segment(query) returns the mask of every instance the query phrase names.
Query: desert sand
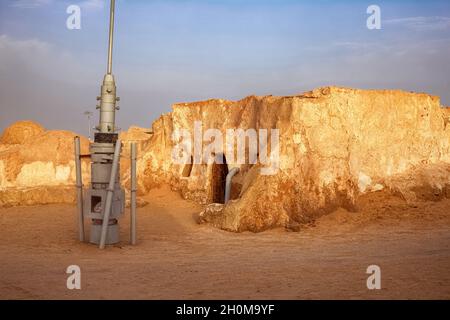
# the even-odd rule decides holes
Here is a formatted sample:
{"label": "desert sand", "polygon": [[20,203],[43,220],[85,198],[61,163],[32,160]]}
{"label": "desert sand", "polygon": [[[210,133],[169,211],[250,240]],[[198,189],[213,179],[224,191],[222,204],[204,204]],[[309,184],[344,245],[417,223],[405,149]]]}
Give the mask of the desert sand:
{"label": "desert sand", "polygon": [[[370,193],[358,201],[358,211],[352,212],[340,209],[319,219],[295,232],[280,228],[255,234],[250,232],[232,233],[196,223],[197,216],[203,206],[184,199],[167,187],[152,190],[146,197],[148,205],[138,209],[138,242],[136,246],[128,245],[129,231],[129,212],[120,220],[122,242],[101,251],[94,245],[78,242],[76,226],[76,206],[67,204],[59,204],[40,206],[0,208],[0,299],[311,299],[326,298],[335,299],[380,298],[407,299],[450,299],[450,199],[409,204],[400,199],[381,192]],[[381,290],[368,290],[366,286],[366,268],[373,263],[381,267]],[[67,290],[65,268],[74,264],[81,267],[81,290]]]}

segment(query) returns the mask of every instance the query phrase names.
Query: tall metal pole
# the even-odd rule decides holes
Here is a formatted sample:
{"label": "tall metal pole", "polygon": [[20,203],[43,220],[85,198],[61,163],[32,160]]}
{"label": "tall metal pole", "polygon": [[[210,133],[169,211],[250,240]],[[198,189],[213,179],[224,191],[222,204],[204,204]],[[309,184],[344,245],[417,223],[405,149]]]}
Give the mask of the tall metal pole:
{"label": "tall metal pole", "polygon": [[97,106],[100,110],[100,117],[99,126],[96,128],[102,133],[115,133],[116,129],[115,124],[115,112],[117,108],[116,104],[119,99],[116,95],[116,88],[115,81],[114,77],[112,73],[112,58],[113,46],[114,24],[114,19],[115,1],[111,0],[110,13],[109,39],[108,54],[107,69],[107,73],[104,77],[103,82],[101,89],[101,95],[96,99],[100,100],[100,105]]}
{"label": "tall metal pole", "polygon": [[80,139],[77,135],[74,139],[75,157],[76,178],[77,196],[77,202],[79,233],[79,240],[83,242],[84,240],[84,223],[83,200],[83,192],[82,175],[81,160],[80,143]]}
{"label": "tall metal pole", "polygon": [[136,193],[137,189],[136,182],[136,162],[137,156],[136,147],[136,143],[132,141],[131,146],[131,153],[130,151],[131,157],[131,193],[130,206],[131,210],[130,217],[130,241],[132,245],[136,245]]}
{"label": "tall metal pole", "polygon": [[109,36],[109,42],[108,57],[107,74],[112,74],[112,61],[113,43],[114,23],[115,0],[111,0],[110,7],[110,17]]}
{"label": "tall metal pole", "polygon": [[104,249],[106,241],[107,232],[108,228],[111,209],[114,191],[114,186],[116,181],[116,177],[118,172],[118,166],[121,147],[121,141],[117,140],[116,142],[114,154],[111,171],[110,179],[107,191],[105,206],[104,210],[102,226],[100,242],[99,247],[100,249]]}

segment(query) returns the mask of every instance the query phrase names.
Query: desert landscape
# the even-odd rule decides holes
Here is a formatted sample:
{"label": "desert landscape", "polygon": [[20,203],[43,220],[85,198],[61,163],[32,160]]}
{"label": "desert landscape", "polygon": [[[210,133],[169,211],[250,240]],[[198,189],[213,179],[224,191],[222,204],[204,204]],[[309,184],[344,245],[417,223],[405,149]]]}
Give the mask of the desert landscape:
{"label": "desert landscape", "polygon": [[[407,205],[403,200],[376,192],[362,202],[360,211],[355,213],[340,209],[295,232],[287,232],[282,228],[259,233],[233,233],[220,230],[207,225],[198,225],[195,221],[201,206],[185,200],[165,186],[151,191],[147,197],[149,205],[138,209],[138,242],[136,246],[129,246],[128,218],[121,222],[122,242],[101,251],[94,245],[78,242],[76,230],[76,206],[65,204],[4,208],[0,210],[0,253],[2,260],[0,267],[0,298],[7,299],[359,299],[450,299],[450,218],[448,212],[450,200],[435,202],[423,202]],[[379,265],[382,271],[381,290],[368,290],[366,286],[366,267],[373,264]],[[73,263],[81,267],[81,290],[67,290],[65,269]]]}
{"label": "desert landscape", "polygon": [[[161,299],[333,299],[380,298],[450,299],[450,152],[450,111],[434,96],[397,90],[363,90],[335,87],[325,87],[292,96],[252,96],[236,101],[218,99],[173,105],[172,112],[164,114],[149,128],[132,127],[118,136],[123,143],[120,174],[129,204],[130,165],[129,142],[138,144],[137,174],[138,184],[138,241],[136,246],[128,245],[129,231],[128,212],[120,221],[121,242],[100,252],[96,246],[77,241],[73,141],[77,133],[49,130],[32,121],[20,121],[7,128],[0,137],[0,282],[2,299]],[[269,165],[276,168],[273,174],[265,175],[261,170],[267,163],[239,164],[228,156],[223,163],[174,163],[172,153],[175,145],[174,132],[181,129],[193,132],[198,121],[206,128],[214,128],[225,135],[228,128],[280,130],[278,145],[268,144]],[[70,265],[79,265],[82,273],[82,290],[67,290],[65,269]],[[366,268],[377,264],[382,270],[382,290],[368,290]],[[231,169],[240,169],[232,181],[230,202],[224,203],[224,178]],[[89,185],[90,159],[83,159],[82,168],[84,184]],[[89,139],[81,137],[81,153],[88,154]]]}

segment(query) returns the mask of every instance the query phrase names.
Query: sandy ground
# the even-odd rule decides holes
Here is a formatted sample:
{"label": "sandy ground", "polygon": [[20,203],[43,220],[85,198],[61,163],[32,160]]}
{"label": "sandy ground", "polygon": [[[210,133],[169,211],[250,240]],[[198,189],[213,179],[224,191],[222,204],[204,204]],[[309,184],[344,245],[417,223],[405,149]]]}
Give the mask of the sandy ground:
{"label": "sandy ground", "polygon": [[[167,188],[155,190],[146,198],[151,204],[138,210],[138,246],[128,246],[129,213],[121,221],[122,243],[101,251],[95,246],[77,241],[76,220],[76,207],[67,205],[4,208],[0,210],[0,298],[5,299],[217,299],[285,299],[423,298],[450,299],[450,199],[434,202],[421,202],[410,206],[399,199],[376,193],[361,201],[358,212],[351,213],[341,209],[298,232],[290,232],[280,229],[257,234],[248,233],[236,234],[214,229],[207,225],[197,225],[194,219],[202,207],[182,199]],[[82,290],[67,290],[65,269],[72,264],[81,266]],[[373,264],[381,266],[382,290],[370,290],[366,289],[366,268]]]}

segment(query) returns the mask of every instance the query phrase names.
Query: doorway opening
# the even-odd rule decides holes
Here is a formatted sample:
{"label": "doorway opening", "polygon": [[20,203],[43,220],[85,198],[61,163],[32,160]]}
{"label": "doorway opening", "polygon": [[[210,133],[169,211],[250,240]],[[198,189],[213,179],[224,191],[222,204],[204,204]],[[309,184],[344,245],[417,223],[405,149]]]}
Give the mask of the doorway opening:
{"label": "doorway opening", "polygon": [[212,203],[224,203],[225,194],[226,178],[228,171],[228,166],[226,161],[226,157],[222,154],[219,154],[219,160],[221,156],[223,160],[221,164],[214,162],[212,165],[212,179],[211,183],[212,191]]}

